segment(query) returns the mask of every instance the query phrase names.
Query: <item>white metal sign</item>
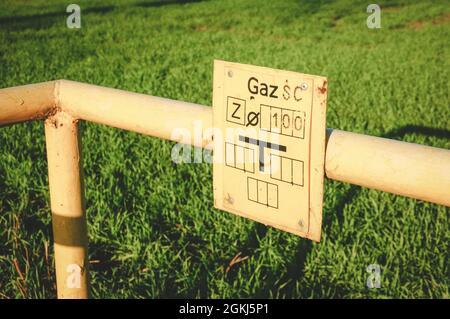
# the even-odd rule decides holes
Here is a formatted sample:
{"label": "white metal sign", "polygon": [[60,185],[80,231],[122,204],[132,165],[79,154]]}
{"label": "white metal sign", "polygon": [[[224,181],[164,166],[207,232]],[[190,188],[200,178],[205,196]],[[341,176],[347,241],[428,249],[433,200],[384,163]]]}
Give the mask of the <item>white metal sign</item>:
{"label": "white metal sign", "polygon": [[215,60],[214,71],[213,111],[215,134],[213,177],[215,207],[316,241],[320,240],[322,213],[325,144],[327,80],[323,77]]}

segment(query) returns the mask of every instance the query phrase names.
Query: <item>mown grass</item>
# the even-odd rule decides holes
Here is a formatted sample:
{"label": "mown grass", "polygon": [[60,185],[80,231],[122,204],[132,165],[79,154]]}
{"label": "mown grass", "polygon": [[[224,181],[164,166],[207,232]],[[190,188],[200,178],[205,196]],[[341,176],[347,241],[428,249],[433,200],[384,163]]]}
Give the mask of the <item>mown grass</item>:
{"label": "mown grass", "polygon": [[[78,1],[82,9],[82,29],[66,29],[66,1],[3,1],[0,5],[0,88],[62,78],[210,105],[212,92],[212,60],[221,59],[328,76],[330,82],[327,126],[450,149],[449,63],[450,13],[448,1],[378,1],[382,9],[382,29],[366,28],[366,1],[187,1],[183,3],[159,1]],[[209,164],[173,164],[169,158],[173,143],[89,123],[82,123],[82,130],[93,297],[99,298],[226,297],[351,298],[449,298],[449,208],[331,181],[325,183],[323,241],[314,243],[212,208],[212,173]],[[43,122],[34,122],[0,128],[0,298],[55,298],[52,238]],[[378,263],[381,268],[381,289],[368,289],[366,267]],[[249,258],[227,269],[230,261],[239,253]]]}

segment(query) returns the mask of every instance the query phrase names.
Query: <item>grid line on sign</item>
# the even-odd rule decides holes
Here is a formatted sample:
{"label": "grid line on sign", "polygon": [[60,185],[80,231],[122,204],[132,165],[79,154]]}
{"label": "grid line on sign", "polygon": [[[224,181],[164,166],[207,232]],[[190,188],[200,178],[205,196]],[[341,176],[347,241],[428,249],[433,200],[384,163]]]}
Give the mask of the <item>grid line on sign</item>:
{"label": "grid line on sign", "polygon": [[298,111],[286,108],[282,108],[263,104],[260,104],[260,129],[269,132],[291,137],[303,139],[305,138],[305,133],[306,113],[303,111]]}
{"label": "grid line on sign", "polygon": [[270,177],[273,179],[285,182],[294,185],[300,186],[304,187],[304,162],[300,160],[273,154],[270,154]]}
{"label": "grid line on sign", "polygon": [[250,177],[247,177],[247,196],[250,201],[269,207],[273,208],[278,209],[279,203],[278,185]]}
{"label": "grid line on sign", "polygon": [[226,166],[234,168],[242,171],[251,173],[255,173],[255,159],[254,150],[250,148],[232,143],[228,142],[225,142],[225,162]]}

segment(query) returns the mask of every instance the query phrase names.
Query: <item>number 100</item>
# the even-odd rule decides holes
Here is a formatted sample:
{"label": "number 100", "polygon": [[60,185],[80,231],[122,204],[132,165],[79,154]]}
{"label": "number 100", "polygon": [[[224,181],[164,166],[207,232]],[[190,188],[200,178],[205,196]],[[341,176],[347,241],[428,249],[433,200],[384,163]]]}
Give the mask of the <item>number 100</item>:
{"label": "number 100", "polygon": [[271,131],[273,132],[296,137],[304,138],[305,113],[303,112],[277,108],[272,108],[271,113]]}

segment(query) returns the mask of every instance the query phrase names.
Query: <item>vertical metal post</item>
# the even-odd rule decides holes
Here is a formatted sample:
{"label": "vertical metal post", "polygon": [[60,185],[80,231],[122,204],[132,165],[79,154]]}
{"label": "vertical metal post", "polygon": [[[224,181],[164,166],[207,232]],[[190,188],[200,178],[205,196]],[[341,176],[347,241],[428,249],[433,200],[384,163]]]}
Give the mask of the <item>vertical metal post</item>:
{"label": "vertical metal post", "polygon": [[84,199],[84,189],[78,127],[78,122],[67,113],[59,111],[45,121],[45,129],[49,176],[50,197],[51,203],[57,288],[58,298],[89,298],[87,247],[87,228]]}

